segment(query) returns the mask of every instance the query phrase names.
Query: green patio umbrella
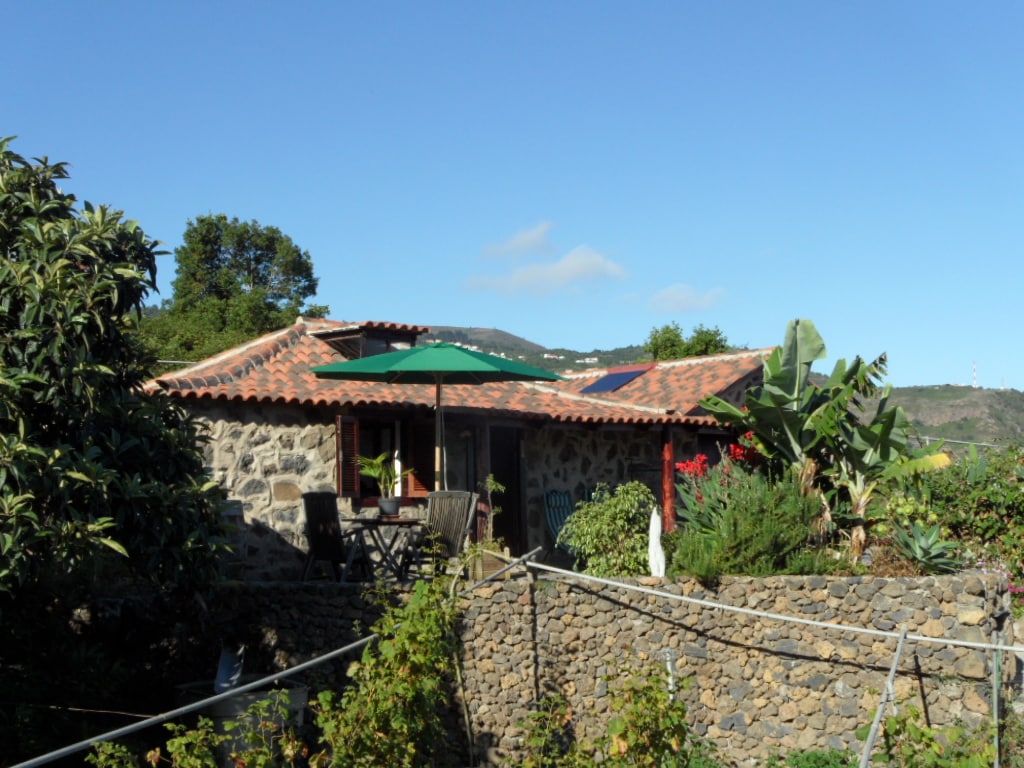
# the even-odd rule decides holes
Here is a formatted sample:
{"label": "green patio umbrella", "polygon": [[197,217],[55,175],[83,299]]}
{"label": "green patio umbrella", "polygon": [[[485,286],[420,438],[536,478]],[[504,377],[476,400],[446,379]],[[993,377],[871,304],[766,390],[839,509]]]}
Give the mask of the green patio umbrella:
{"label": "green patio umbrella", "polygon": [[556,381],[563,378],[554,373],[513,360],[468,349],[450,343],[437,343],[311,368],[317,377],[331,379],[435,385],[435,490],[441,490],[442,461],[441,454],[443,444],[441,410],[443,384],[476,384],[519,381]]}

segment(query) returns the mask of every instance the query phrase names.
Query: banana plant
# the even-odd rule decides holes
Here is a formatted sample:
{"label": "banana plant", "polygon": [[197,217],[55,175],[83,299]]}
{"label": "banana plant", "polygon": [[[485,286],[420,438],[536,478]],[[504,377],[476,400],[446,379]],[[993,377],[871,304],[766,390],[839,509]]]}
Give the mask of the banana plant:
{"label": "banana plant", "polygon": [[[870,502],[875,491],[881,483],[948,466],[950,462],[948,454],[941,452],[941,443],[914,451],[909,444],[910,422],[902,408],[888,404],[892,386],[887,384],[872,413],[868,414],[857,395],[870,391],[850,383],[850,392],[836,398],[838,402],[849,402],[851,407],[836,418],[825,435],[833,463],[827,474],[837,487],[845,489],[849,498],[854,523],[850,535],[850,555],[856,562],[866,547],[866,522]],[[870,365],[878,376],[884,372],[884,359]]]}
{"label": "banana plant", "polygon": [[830,403],[809,380],[813,362],[824,358],[827,354],[824,342],[812,321],[805,319],[789,321],[783,345],[773,350],[764,363],[763,385],[747,391],[744,407],[740,408],[717,395],[700,400],[700,405],[721,423],[733,426],[744,432],[751,432],[754,444],[767,457],[777,459],[794,468],[804,492],[811,493],[818,474],[823,434],[819,425]]}
{"label": "banana plant", "polygon": [[765,361],[763,386],[748,389],[743,408],[714,395],[699,403],[720,422],[750,433],[759,451],[792,467],[804,495],[818,495],[824,508],[817,525],[822,533],[832,528],[831,507],[821,489],[823,479],[846,492],[856,521],[851,534],[851,555],[859,557],[867,540],[863,519],[877,484],[890,479],[948,464],[948,456],[939,453],[940,444],[920,453],[909,449],[909,421],[901,408],[888,406],[891,387],[886,388],[871,414],[866,412],[868,400],[878,394],[888,363],[884,354],[869,363],[858,356],[851,361],[838,360],[826,382],[820,386],[810,381],[811,365],[827,355],[825,343],[811,320],[799,319],[788,323],[783,346],[774,350]]}

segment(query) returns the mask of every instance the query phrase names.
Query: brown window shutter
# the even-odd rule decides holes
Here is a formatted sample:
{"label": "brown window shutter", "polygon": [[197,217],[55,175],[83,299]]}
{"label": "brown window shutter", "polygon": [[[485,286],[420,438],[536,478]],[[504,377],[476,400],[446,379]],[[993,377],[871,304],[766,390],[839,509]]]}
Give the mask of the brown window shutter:
{"label": "brown window shutter", "polygon": [[359,433],[358,419],[339,415],[336,418],[337,464],[337,488],[339,496],[351,498],[359,495],[360,481],[358,457]]}
{"label": "brown window shutter", "polygon": [[416,423],[410,427],[411,439],[412,474],[407,478],[407,488],[406,495],[412,497],[424,497],[434,488],[434,428],[432,424],[426,423]]}

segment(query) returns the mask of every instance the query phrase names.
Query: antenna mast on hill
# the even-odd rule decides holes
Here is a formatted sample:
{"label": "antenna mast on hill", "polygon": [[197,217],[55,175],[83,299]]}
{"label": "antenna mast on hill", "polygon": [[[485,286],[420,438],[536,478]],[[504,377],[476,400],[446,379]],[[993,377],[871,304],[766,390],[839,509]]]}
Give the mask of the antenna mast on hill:
{"label": "antenna mast on hill", "polygon": [[976,361],[972,361],[973,377],[973,388],[978,388],[977,376],[977,372]]}

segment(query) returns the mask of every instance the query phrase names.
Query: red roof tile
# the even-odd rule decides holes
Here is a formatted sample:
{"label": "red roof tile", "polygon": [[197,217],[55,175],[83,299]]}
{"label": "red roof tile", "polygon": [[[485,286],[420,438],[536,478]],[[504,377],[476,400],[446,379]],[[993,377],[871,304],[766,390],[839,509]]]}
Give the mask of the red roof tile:
{"label": "red roof tile", "polygon": [[[609,371],[599,370],[570,375],[566,380],[552,383],[502,383],[478,385],[446,385],[442,393],[446,410],[485,410],[511,416],[563,422],[603,424],[714,423],[696,404],[709,394],[723,394],[759,380],[765,350],[659,362],[617,391],[584,396],[578,392]],[[299,320],[294,326],[265,336],[194,365],[156,379],[151,384],[178,398],[323,406],[433,407],[435,394],[433,386],[331,380],[316,378],[310,368],[344,359],[319,336],[354,325],[330,320]],[[426,328],[374,322],[374,328],[420,332]]]}

